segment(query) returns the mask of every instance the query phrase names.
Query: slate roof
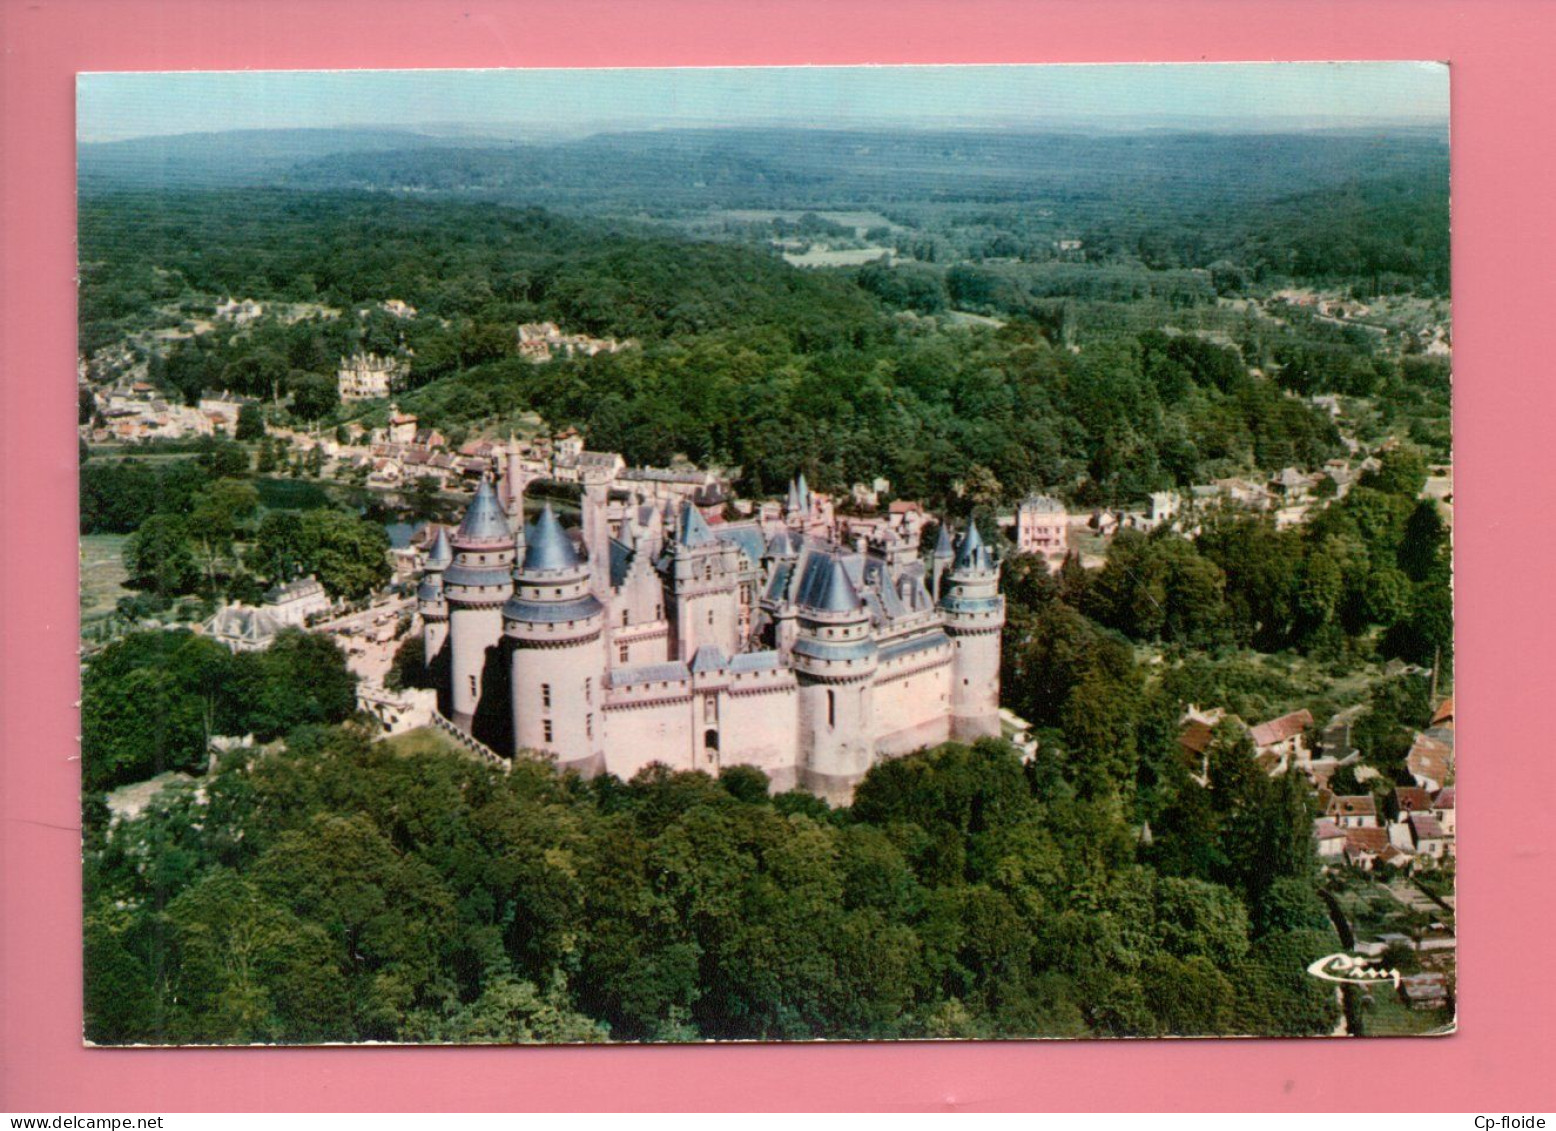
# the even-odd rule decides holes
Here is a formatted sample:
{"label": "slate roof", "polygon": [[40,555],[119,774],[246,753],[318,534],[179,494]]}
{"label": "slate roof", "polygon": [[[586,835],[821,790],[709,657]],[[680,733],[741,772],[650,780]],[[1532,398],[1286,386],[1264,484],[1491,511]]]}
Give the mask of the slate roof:
{"label": "slate roof", "polygon": [[532,526],[526,532],[523,571],[562,571],[578,568],[579,559],[575,549],[548,502]]}
{"label": "slate roof", "polygon": [[482,479],[474,498],[461,523],[454,540],[462,542],[507,542],[512,536],[507,517],[498,499],[489,479]]}
{"label": "slate roof", "polygon": [[957,571],[970,570],[987,570],[992,568],[992,557],[984,543],[975,523],[970,521],[966,532],[957,551],[954,567]]}
{"label": "slate roof", "polygon": [[426,568],[430,571],[437,571],[445,569],[452,564],[452,552],[447,536],[446,529],[440,526],[428,553]]}
{"label": "slate roof", "polygon": [[823,613],[844,613],[854,611],[861,607],[861,600],[842,559],[835,554],[819,552],[810,556],[806,561],[796,602],[799,606]]}
{"label": "slate roof", "polygon": [[948,523],[941,523],[933,556],[937,558],[951,559],[954,554]]}
{"label": "slate roof", "polygon": [[775,670],[781,667],[780,653],[776,651],[758,651],[737,654],[728,660],[728,669],[733,672],[751,672]]}
{"label": "slate roof", "polygon": [[684,503],[681,512],[678,533],[678,540],[682,545],[692,548],[711,544],[718,541],[700,511],[690,503]]}
{"label": "slate roof", "polygon": [[611,668],[609,675],[612,687],[617,687],[650,682],[675,682],[688,680],[691,675],[685,662],[670,662]]}

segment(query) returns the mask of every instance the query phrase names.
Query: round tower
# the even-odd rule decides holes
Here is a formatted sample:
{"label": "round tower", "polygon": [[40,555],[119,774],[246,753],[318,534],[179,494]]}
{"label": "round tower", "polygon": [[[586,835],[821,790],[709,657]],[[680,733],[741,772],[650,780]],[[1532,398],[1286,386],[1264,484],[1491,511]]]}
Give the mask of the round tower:
{"label": "round tower", "polygon": [[603,703],[606,662],[604,634],[605,608],[591,591],[591,570],[580,559],[548,503],[526,535],[524,557],[515,572],[512,596],[502,608],[503,630],[512,644],[511,705],[516,748],[549,751],[556,755],[559,767],[592,774],[604,769]]}
{"label": "round tower", "polygon": [[799,686],[799,735],[802,782],[808,790],[831,801],[846,803],[874,760],[873,680],[878,666],[878,652],[868,610],[849,577],[842,558],[830,552],[814,551],[805,558],[795,602],[797,625],[791,660]]}
{"label": "round tower", "polygon": [[502,606],[511,594],[514,544],[507,517],[489,479],[483,479],[473,501],[451,541],[452,563],[443,573],[443,591],[448,609],[448,644],[450,655],[450,700],[454,723],[469,732],[481,707],[484,687],[502,639]]}
{"label": "round tower", "polygon": [[439,527],[428,553],[422,578],[417,591],[418,609],[423,625],[424,667],[429,672],[436,672],[447,660],[443,654],[447,643],[449,611],[443,588],[443,573],[452,563],[452,551],[444,528]]}
{"label": "round tower", "polygon": [[953,739],[966,742],[1001,733],[999,711],[1000,638],[1004,620],[1004,598],[998,593],[999,572],[974,523],[970,522],[949,569],[941,580],[939,600],[947,632],[954,644],[951,699]]}

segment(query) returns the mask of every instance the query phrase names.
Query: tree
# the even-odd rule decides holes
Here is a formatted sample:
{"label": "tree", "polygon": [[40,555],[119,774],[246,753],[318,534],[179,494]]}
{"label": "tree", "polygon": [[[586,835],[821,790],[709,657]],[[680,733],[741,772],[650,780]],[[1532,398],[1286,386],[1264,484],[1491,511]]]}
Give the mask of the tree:
{"label": "tree", "polygon": [[388,581],[392,572],[388,557],[388,535],[381,525],[339,511],[316,509],[301,513],[277,512],[267,515],[261,522],[246,557],[248,566],[274,582],[281,582],[312,573],[332,596],[356,599],[366,597]]}
{"label": "tree", "polygon": [[338,406],[340,402],[337,382],[330,377],[297,370],[293,370],[286,379],[287,388],[291,395],[291,410],[300,420],[311,421],[321,418]]}
{"label": "tree", "polygon": [[148,590],[164,599],[193,591],[201,573],[192,548],[188,521],[181,517],[169,514],[156,514],[146,518],[124,544],[122,556],[128,574],[127,583],[133,587]]}
{"label": "tree", "polygon": [[263,739],[275,738],[298,726],[340,723],[356,709],[356,675],[348,669],[344,654],[331,637],[290,628],[278,634],[269,650],[239,654],[235,659],[243,728]]}
{"label": "tree", "polygon": [[244,403],[239,409],[235,437],[239,441],[247,442],[260,439],[267,433],[263,413],[258,403]]}

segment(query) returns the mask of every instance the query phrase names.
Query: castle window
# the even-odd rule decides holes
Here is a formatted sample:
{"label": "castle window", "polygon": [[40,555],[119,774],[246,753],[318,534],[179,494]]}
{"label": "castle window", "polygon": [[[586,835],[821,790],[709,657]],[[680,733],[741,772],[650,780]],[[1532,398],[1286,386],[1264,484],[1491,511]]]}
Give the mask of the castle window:
{"label": "castle window", "polygon": [[593,719],[593,713],[586,715],[586,739],[592,741],[594,736]]}
{"label": "castle window", "polygon": [[622,626],[625,627],[629,625],[630,610],[626,609],[622,609]]}
{"label": "castle window", "polygon": [[712,580],[713,576],[713,564],[711,560],[704,563],[704,580]]}
{"label": "castle window", "polygon": [[707,614],[707,618],[709,626],[712,626],[714,623],[714,611],[710,609]]}
{"label": "castle window", "polygon": [[476,675],[469,675],[469,689],[472,696],[478,695],[477,679]]}
{"label": "castle window", "polygon": [[592,677],[586,677],[585,684],[585,698],[586,704],[592,704]]}
{"label": "castle window", "polygon": [[831,728],[835,727],[836,723],[835,715],[836,701],[834,690],[827,690],[828,726]]}
{"label": "castle window", "polygon": [[551,691],[551,685],[548,683],[543,683],[541,687],[542,706],[545,708],[550,708],[552,704]]}
{"label": "castle window", "polygon": [[620,663],[624,664],[629,661],[630,645],[625,643],[619,645],[618,655]]}
{"label": "castle window", "polygon": [[548,719],[543,720],[543,741],[550,744],[553,740],[553,725],[552,720]]}

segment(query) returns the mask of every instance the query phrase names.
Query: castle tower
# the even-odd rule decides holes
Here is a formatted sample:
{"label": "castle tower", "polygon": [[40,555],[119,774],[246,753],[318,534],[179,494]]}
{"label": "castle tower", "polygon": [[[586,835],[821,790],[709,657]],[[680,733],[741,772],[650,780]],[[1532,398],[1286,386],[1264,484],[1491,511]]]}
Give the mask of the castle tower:
{"label": "castle tower", "polygon": [[878,652],[867,608],[849,577],[842,558],[831,552],[813,551],[804,558],[796,599],[798,628],[791,658],[799,686],[799,735],[801,782],[809,790],[832,801],[846,802],[874,760],[873,681],[878,665]]}
{"label": "castle tower", "polygon": [[[604,634],[605,608],[590,590],[591,576],[548,504],[526,536],[524,558],[514,574],[513,594],[502,610],[503,631],[513,645],[510,688],[515,748],[554,752],[560,767],[591,774],[604,770],[603,703],[606,663]],[[608,547],[600,547],[599,555],[608,555]]]}
{"label": "castle tower", "polygon": [[496,663],[503,632],[501,609],[511,593],[515,541],[490,479],[484,479],[452,540],[453,562],[443,573],[443,589],[449,612],[450,694],[453,722],[470,732],[482,703],[483,688]]}
{"label": "castle tower", "polygon": [[582,532],[587,551],[591,593],[600,601],[608,602],[611,589],[609,554],[610,539],[608,517],[609,476],[587,468],[584,472],[581,504]]}
{"label": "castle tower", "polygon": [[[452,553],[445,529],[440,527],[429,550],[424,573],[417,592],[418,611],[423,623],[424,666],[426,671],[434,673],[447,667],[448,657],[444,654],[449,632],[449,611],[443,588],[443,573],[452,563]],[[434,678],[434,686],[440,685],[443,681]]]}
{"label": "castle tower", "polygon": [[1000,637],[1004,621],[1004,599],[998,592],[999,572],[974,523],[970,522],[954,559],[940,584],[939,604],[945,619],[945,628],[954,645],[952,676],[952,738],[960,742],[1000,734],[999,703]]}
{"label": "castle tower", "polygon": [[741,616],[738,590],[740,583],[737,547],[718,539],[694,504],[683,504],[671,558],[670,590],[675,658],[688,663],[702,645],[714,645],[730,656],[742,650]]}
{"label": "castle tower", "polygon": [[949,522],[941,522],[936,544],[931,558],[932,594],[937,601],[942,597],[942,581],[945,573],[953,563],[954,554],[949,529]]}

